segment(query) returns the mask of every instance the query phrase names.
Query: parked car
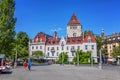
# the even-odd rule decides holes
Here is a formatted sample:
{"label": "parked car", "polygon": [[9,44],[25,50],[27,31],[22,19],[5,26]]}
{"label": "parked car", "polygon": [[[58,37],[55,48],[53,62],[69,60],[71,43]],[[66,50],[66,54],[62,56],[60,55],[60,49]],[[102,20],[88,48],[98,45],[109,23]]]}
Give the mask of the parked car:
{"label": "parked car", "polygon": [[22,61],[17,61],[17,66],[23,66],[23,62],[25,61],[20,60]]}
{"label": "parked car", "polygon": [[9,61],[6,61],[6,57],[5,54],[0,54],[0,72],[12,72],[11,62],[10,64]]}

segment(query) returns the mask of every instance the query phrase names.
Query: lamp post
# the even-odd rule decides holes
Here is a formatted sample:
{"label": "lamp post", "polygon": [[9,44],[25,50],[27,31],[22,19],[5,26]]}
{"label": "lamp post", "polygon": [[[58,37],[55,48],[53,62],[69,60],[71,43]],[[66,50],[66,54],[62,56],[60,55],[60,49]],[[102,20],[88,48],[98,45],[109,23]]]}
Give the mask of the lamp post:
{"label": "lamp post", "polygon": [[15,57],[14,68],[16,68],[17,64],[17,47],[16,45],[16,50]]}
{"label": "lamp post", "polygon": [[77,66],[79,66],[79,54],[77,52],[77,63],[78,61]]}
{"label": "lamp post", "polygon": [[64,65],[63,61],[64,63],[64,56],[62,52],[62,65]]}
{"label": "lamp post", "polygon": [[92,50],[91,39],[89,35],[88,40],[89,44],[90,48],[89,46],[89,50],[91,53],[91,67],[93,67],[93,59]]}
{"label": "lamp post", "polygon": [[[64,65],[63,61],[64,63],[64,56],[62,52],[62,65]],[[64,43],[62,41],[61,47],[62,45],[62,51],[64,48]]]}
{"label": "lamp post", "polygon": [[99,55],[100,60],[99,65],[99,69],[102,69],[102,59],[101,52],[101,48],[100,50],[100,57]]}
{"label": "lamp post", "polygon": [[93,67],[93,61],[92,50],[91,53],[91,67]]}

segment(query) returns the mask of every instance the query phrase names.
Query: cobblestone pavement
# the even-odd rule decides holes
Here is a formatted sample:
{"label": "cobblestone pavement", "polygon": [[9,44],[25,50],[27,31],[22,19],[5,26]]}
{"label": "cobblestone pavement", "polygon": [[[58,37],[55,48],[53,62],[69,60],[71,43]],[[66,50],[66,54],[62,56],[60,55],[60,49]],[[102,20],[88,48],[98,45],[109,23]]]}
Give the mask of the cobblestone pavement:
{"label": "cobblestone pavement", "polygon": [[32,67],[31,71],[26,70],[26,71],[22,68],[24,67],[19,67],[15,69],[12,70],[14,71],[10,74],[0,74],[0,80],[120,80],[120,67],[119,70],[101,70],[95,67],[85,66],[87,67],[81,66],[83,67],[77,67],[73,65],[66,65],[62,66],[58,65],[45,65],[43,66],[32,66]]}

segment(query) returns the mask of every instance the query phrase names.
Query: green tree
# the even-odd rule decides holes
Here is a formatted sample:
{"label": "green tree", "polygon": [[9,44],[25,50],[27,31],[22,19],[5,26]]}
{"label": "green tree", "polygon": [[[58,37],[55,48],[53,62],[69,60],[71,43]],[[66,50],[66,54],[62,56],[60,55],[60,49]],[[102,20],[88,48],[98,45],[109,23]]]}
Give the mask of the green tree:
{"label": "green tree", "polygon": [[91,52],[83,52],[82,50],[78,50],[76,51],[76,55],[73,59],[73,62],[78,63],[79,60],[79,63],[88,63],[89,60],[91,60]]}
{"label": "green tree", "polygon": [[16,35],[14,28],[16,27],[14,27],[16,22],[16,18],[14,18],[15,3],[15,1],[13,0],[0,0],[0,53],[4,53],[7,55],[5,56],[10,56],[13,48],[14,48],[14,44],[13,46],[14,41],[15,33]]}
{"label": "green tree", "polygon": [[112,56],[113,58],[117,59],[118,56],[120,56],[120,45],[118,46],[113,49]]}
{"label": "green tree", "polygon": [[64,62],[62,63],[68,62],[68,57],[67,53],[63,52],[62,51],[59,55],[59,61],[58,59],[59,63],[61,63]]}
{"label": "green tree", "polygon": [[102,54],[106,54],[106,49],[105,48],[101,48],[101,52]]}
{"label": "green tree", "polygon": [[32,56],[37,57],[35,58],[40,59],[40,57],[44,57],[42,56],[44,55],[42,51],[36,51],[32,53]]}
{"label": "green tree", "polygon": [[99,52],[103,44],[102,42],[102,38],[101,37],[97,35],[96,37],[97,45],[97,52],[99,55]]}
{"label": "green tree", "polygon": [[28,50],[28,46],[29,38],[26,32],[21,31],[17,33],[16,38],[15,48],[14,51],[15,49],[14,53],[17,49],[18,57],[20,58],[24,58],[28,57],[28,53],[29,55]]}

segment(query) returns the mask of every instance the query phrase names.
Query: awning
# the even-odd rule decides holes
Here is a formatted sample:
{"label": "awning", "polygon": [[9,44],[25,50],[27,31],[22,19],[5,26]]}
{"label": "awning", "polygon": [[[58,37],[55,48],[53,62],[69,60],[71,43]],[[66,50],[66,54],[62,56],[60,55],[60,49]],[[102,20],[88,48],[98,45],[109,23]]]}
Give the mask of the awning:
{"label": "awning", "polygon": [[5,54],[0,54],[0,58],[5,58]]}

